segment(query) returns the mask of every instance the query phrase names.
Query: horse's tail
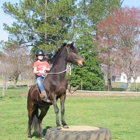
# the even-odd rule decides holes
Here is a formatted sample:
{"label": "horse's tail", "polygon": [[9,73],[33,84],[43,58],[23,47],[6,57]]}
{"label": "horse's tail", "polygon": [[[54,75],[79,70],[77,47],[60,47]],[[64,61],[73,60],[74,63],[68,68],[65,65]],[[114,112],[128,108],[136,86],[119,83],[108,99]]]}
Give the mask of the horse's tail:
{"label": "horse's tail", "polygon": [[32,117],[33,117],[32,123],[34,130],[35,133],[39,134],[40,131],[38,119],[38,108],[36,108],[33,113]]}
{"label": "horse's tail", "polygon": [[[27,106],[28,112],[31,116],[30,117],[32,121],[32,124],[31,124],[34,129],[35,132],[38,133],[39,133],[39,129],[38,116],[38,109],[36,106],[34,110],[33,107],[34,108],[33,104],[34,104],[32,100],[31,94],[33,94],[34,86],[33,86],[29,89],[28,93],[27,102]],[[31,114],[30,110],[33,110],[33,111]]]}

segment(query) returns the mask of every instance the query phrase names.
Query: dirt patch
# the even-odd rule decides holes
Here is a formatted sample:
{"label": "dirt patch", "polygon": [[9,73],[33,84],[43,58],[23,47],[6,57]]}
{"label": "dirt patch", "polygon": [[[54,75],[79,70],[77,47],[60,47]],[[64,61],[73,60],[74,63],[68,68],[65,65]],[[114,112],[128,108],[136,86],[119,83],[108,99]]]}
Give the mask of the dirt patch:
{"label": "dirt patch", "polygon": [[68,93],[67,96],[68,97],[82,97],[80,98],[85,97],[140,97],[140,94],[138,93],[134,93],[136,92],[132,93],[106,93],[102,92],[98,93],[100,92],[95,93],[91,93],[81,92],[76,92],[73,94]]}
{"label": "dirt patch", "polygon": [[27,97],[27,94],[29,93],[21,93],[20,96],[23,97]]}
{"label": "dirt patch", "polygon": [[[88,98],[93,97],[100,97],[98,98],[102,97],[106,98],[107,97],[122,97],[129,98],[134,97],[135,98],[140,97],[140,92],[112,92],[108,91],[110,92],[106,91],[107,92],[103,91],[89,91],[91,92],[87,91],[81,91],[83,92],[79,91],[77,91],[73,94],[69,94],[71,93],[67,92],[67,97],[69,98],[78,97],[82,97],[80,98],[85,97],[90,97]],[[27,93],[23,93],[19,96],[26,97],[27,97]]]}

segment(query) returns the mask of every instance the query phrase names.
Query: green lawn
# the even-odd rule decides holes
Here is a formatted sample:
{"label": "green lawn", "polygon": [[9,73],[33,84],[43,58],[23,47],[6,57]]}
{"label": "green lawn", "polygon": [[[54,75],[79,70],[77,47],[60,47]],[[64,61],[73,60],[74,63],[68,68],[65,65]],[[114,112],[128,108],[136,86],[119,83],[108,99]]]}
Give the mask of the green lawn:
{"label": "green lawn", "polygon": [[[140,98],[67,98],[66,101],[66,121],[68,125],[76,126],[77,125],[98,126],[108,128],[111,132],[112,136],[112,140],[139,140],[140,138]],[[26,140],[27,138],[27,120],[28,122],[26,104],[27,99],[26,97],[14,96],[6,96],[4,97],[0,97],[0,140]],[[46,128],[49,127],[55,127],[55,116],[53,108],[53,106],[51,106],[49,111],[48,112],[48,113],[44,119],[42,125],[43,125],[44,133],[45,135]],[[31,140],[35,140],[40,139],[34,135]],[[9,94],[11,93],[6,93]]]}

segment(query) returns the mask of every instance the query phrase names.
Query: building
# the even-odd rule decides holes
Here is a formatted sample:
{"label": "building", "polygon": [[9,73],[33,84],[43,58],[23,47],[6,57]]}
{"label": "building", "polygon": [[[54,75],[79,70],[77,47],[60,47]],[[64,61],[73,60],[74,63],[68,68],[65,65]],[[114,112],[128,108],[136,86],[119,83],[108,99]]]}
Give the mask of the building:
{"label": "building", "polygon": [[[116,75],[112,76],[112,81],[114,82],[118,82],[127,83],[127,77],[125,73],[123,71],[120,75]],[[137,83],[140,83],[140,76],[138,77],[137,78],[135,82]],[[134,79],[132,77],[131,79],[131,83],[134,83]]]}

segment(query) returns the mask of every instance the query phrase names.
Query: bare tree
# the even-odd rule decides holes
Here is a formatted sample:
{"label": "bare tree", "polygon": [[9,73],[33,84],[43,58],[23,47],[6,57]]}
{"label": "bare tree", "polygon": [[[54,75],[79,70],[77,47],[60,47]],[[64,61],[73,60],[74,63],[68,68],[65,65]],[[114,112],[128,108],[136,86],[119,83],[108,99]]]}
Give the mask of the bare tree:
{"label": "bare tree", "polygon": [[5,89],[7,88],[8,80],[9,82],[10,73],[9,75],[10,68],[8,64],[7,63],[8,60],[6,56],[2,53],[1,52],[0,58],[0,62],[1,66],[0,71],[0,77],[2,78],[3,84],[2,82],[3,86],[2,84],[3,89],[2,92],[2,96],[6,95],[5,94]]}
{"label": "bare tree", "polygon": [[27,65],[24,67],[24,72],[22,72],[23,77],[26,79],[27,83],[27,86],[29,90],[31,84],[33,81],[33,79],[35,83],[35,76],[33,72],[32,65],[33,67],[33,63],[31,58],[29,55],[28,59],[29,57],[28,61],[29,60]]}
{"label": "bare tree", "polygon": [[[140,50],[139,48],[140,44],[140,40],[139,42],[140,36],[139,37],[140,31],[140,10],[137,8],[130,8],[126,7],[121,9],[120,10],[116,9],[113,10],[111,15],[104,21],[101,22],[98,26],[98,30],[97,39],[101,39],[99,40],[99,44],[101,44],[107,38],[108,44],[112,44],[111,49],[111,50],[113,50],[114,61],[113,59],[114,64],[120,66],[120,68],[127,76],[127,91],[129,91],[131,87],[131,79],[134,74],[135,72],[136,74],[136,64],[138,64],[140,60],[139,56],[140,54]],[[103,43],[101,50],[105,45],[105,43]],[[111,36],[108,39],[107,37],[105,35]],[[110,50],[110,45],[108,45],[107,46]],[[100,55],[102,55],[101,52]],[[107,57],[104,58],[107,59]],[[110,60],[109,58],[109,60],[108,63]]]}
{"label": "bare tree", "polygon": [[106,71],[102,71],[104,72],[105,75],[106,73],[107,78],[107,82],[108,90],[112,89],[111,79],[112,75],[112,69],[114,65],[114,61],[116,50],[115,52],[114,46],[114,42],[112,42],[112,34],[109,33],[110,28],[109,30],[108,26],[106,29],[106,24],[110,24],[109,23],[105,23],[107,22],[106,20],[104,24],[104,22],[100,23],[98,26],[98,31],[96,35],[96,39],[95,43],[97,46],[97,50],[99,53],[98,57],[102,63],[104,67],[105,68],[101,67]]}
{"label": "bare tree", "polygon": [[3,50],[4,50],[3,52],[6,59],[5,65],[7,65],[9,67],[8,76],[12,79],[14,83],[14,86],[15,88],[18,80],[19,75],[26,70],[25,69],[25,68],[27,65],[28,60],[29,52],[27,48],[23,46],[22,47],[14,44],[15,45],[10,45],[4,48]]}

